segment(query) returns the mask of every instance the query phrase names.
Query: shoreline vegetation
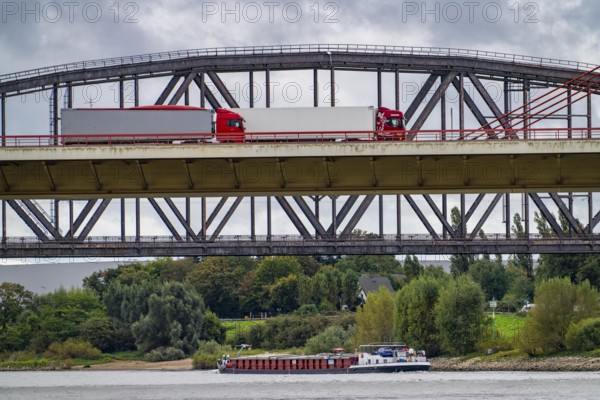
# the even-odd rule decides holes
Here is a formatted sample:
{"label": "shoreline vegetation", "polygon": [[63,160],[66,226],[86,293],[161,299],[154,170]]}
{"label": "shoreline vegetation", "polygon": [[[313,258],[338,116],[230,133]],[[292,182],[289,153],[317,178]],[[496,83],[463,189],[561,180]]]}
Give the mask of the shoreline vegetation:
{"label": "shoreline vegetation", "polygon": [[[496,358],[488,356],[478,356],[469,358],[459,357],[438,357],[430,359],[433,372],[471,372],[494,371],[518,371],[541,372],[600,372],[600,357],[588,356],[577,356],[569,355],[565,356],[537,357],[533,358],[528,357]],[[73,370],[120,371],[134,370],[161,371],[189,371],[193,370],[192,358],[187,358],[182,360],[159,362],[151,362],[139,360],[117,360],[89,365],[76,365],[65,369]],[[63,368],[43,367],[27,369],[26,370],[38,370],[59,369]],[[21,369],[1,369],[0,371],[25,371]]]}
{"label": "shoreline vegetation", "polygon": [[[531,358],[525,357],[519,358],[489,360],[487,356],[479,356],[467,359],[459,357],[440,357],[431,359],[432,371],[508,371],[545,371],[549,372],[588,371],[600,371],[600,357],[572,356],[559,356],[539,358]],[[90,369],[95,370],[168,370],[173,371],[182,370],[193,370],[191,358],[177,361],[156,363],[140,361],[113,361],[108,363],[92,365]]]}
{"label": "shoreline vegetation", "polygon": [[[44,295],[35,295],[17,283],[0,283],[0,370],[71,370],[102,369],[125,370],[215,370],[217,359],[243,343],[252,346],[252,352],[292,352],[296,354],[322,354],[341,347],[352,353],[359,345],[403,340],[410,348],[426,351],[432,357],[433,371],[600,371],[600,282],[593,285],[580,274],[574,277],[533,276],[530,269],[513,265],[505,269],[500,256],[494,262],[488,257],[475,260],[453,259],[463,266],[450,275],[442,269],[423,267],[414,256],[407,257],[403,266],[392,256],[359,258],[350,256],[335,260],[335,268],[327,263],[334,260],[278,256],[255,259],[250,257],[161,259],[143,264],[127,264],[113,270],[99,271],[84,280],[84,289],[60,289]],[[556,267],[577,265],[582,260],[566,257],[551,260]],[[362,277],[366,287],[380,285],[369,292],[366,300],[357,295]],[[377,282],[393,272],[402,278],[394,281],[398,289],[395,293],[388,278],[384,286]],[[591,270],[600,271],[600,258],[587,261]],[[536,306],[522,307],[522,299],[533,299]],[[247,310],[263,310],[258,321]],[[243,320],[222,320],[229,315],[245,316]],[[381,276],[359,275],[374,269]],[[504,283],[502,290],[494,285],[500,282],[499,275]],[[191,361],[171,362],[191,357]]]}

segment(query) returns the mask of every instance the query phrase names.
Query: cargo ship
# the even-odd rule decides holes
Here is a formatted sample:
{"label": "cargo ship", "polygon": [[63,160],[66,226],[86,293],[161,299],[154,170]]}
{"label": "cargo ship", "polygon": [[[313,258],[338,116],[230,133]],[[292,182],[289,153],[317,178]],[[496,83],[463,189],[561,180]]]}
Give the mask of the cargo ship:
{"label": "cargo ship", "polygon": [[223,356],[217,363],[219,373],[245,374],[335,374],[366,373],[417,371],[428,371],[430,366],[424,351],[409,348],[403,343],[374,343],[366,345],[362,345],[357,353],[344,353],[343,349],[333,349],[331,353],[312,355],[267,354],[252,356],[239,356],[240,352],[234,357]]}

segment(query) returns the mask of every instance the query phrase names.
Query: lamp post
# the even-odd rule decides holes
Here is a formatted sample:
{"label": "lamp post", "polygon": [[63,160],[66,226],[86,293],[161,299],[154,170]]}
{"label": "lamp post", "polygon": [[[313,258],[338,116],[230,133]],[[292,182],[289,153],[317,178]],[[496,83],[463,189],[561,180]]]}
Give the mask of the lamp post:
{"label": "lamp post", "polygon": [[336,102],[335,97],[335,71],[332,60],[332,55],[331,51],[327,51],[326,54],[328,54],[330,63],[330,93],[331,107],[334,107]]}

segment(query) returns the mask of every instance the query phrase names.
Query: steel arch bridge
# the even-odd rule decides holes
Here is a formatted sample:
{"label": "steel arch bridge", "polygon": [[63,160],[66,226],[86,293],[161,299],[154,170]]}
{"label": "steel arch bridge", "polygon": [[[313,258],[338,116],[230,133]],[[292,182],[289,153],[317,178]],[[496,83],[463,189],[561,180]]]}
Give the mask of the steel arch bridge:
{"label": "steel arch bridge", "polygon": [[[545,253],[600,252],[596,230],[600,217],[597,194],[590,191],[583,193],[560,192],[511,194],[513,187],[498,193],[460,189],[453,194],[407,193],[384,196],[371,186],[358,193],[313,192],[310,196],[286,196],[283,190],[259,197],[240,191],[223,197],[205,196],[192,189],[187,196],[175,198],[152,192],[144,178],[144,160],[126,160],[145,189],[129,199],[118,193],[74,200],[55,195],[56,185],[52,159],[39,159],[30,164],[18,160],[0,161],[0,196],[2,200],[2,244],[0,255],[7,258],[21,257],[152,256],[174,255],[363,254]],[[404,111],[411,131],[419,132],[426,124],[439,123],[440,139],[449,141],[447,95],[451,90],[458,96],[458,131],[462,133],[501,121],[519,104],[532,120],[550,116],[528,111],[533,91],[545,92],[564,85],[567,100],[578,88],[568,83],[596,66],[577,62],[462,49],[356,45],[301,45],[200,49],[95,60],[29,70],[0,76],[2,148],[16,142],[7,129],[11,117],[6,110],[9,102],[31,93],[49,93],[49,135],[58,135],[61,95],[67,108],[74,107],[73,88],[113,82],[118,83],[118,106],[124,108],[128,100],[124,85],[133,83],[132,105],[140,105],[141,81],[169,77],[154,104],[179,104],[236,108],[241,106],[224,79],[230,73],[247,74],[249,107],[271,107],[271,72],[313,71],[313,106],[320,106],[319,86],[320,70],[327,74],[329,105],[336,105],[336,76],[348,72],[375,75],[377,106],[383,105],[384,93],[393,92],[395,109],[401,109],[401,77],[411,73],[423,82]],[[589,142],[594,141],[592,96],[600,89],[596,74],[584,91],[584,105],[578,108],[565,99],[565,110],[550,117],[566,127],[556,138],[568,140],[578,128]],[[35,173],[41,183],[51,189],[39,198],[11,193],[12,179]],[[531,224],[536,211],[554,232],[551,238],[533,234]],[[161,222],[161,234],[145,233],[144,207]],[[19,218],[34,236],[14,232],[10,218]],[[512,233],[513,212],[522,213],[523,233]],[[264,104],[260,104],[254,90],[256,81],[264,79]],[[451,204],[459,205],[459,221],[452,221],[448,212]],[[490,81],[502,85],[502,96],[494,95],[488,90]],[[115,234],[99,236],[94,231],[110,225]],[[366,219],[372,228],[369,234],[356,234]],[[501,227],[501,231],[480,235],[489,225]],[[190,176],[187,161],[183,159],[182,175]],[[419,220],[420,226],[406,228],[406,221]],[[297,233],[280,232],[282,226],[291,226]],[[98,188],[104,184],[96,172],[95,181]],[[521,206],[511,208],[517,195]],[[494,153],[494,142],[489,142],[489,153]],[[392,75],[394,85],[383,84]],[[524,128],[520,139],[529,139]],[[522,98],[515,104],[514,92]],[[191,91],[197,91],[199,96],[192,99]],[[232,218],[243,210],[243,218]],[[229,230],[240,234],[222,234]],[[560,153],[556,157],[560,169]]]}

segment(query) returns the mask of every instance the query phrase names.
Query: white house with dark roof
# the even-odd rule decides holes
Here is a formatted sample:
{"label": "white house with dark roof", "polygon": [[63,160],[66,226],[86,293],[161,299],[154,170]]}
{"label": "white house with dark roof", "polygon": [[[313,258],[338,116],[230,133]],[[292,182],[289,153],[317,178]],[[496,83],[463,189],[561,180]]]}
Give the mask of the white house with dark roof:
{"label": "white house with dark roof", "polygon": [[385,287],[392,293],[394,293],[394,290],[388,278],[387,277],[375,276],[363,275],[359,278],[360,290],[359,295],[363,302],[365,302],[368,293],[378,291],[381,286]]}

